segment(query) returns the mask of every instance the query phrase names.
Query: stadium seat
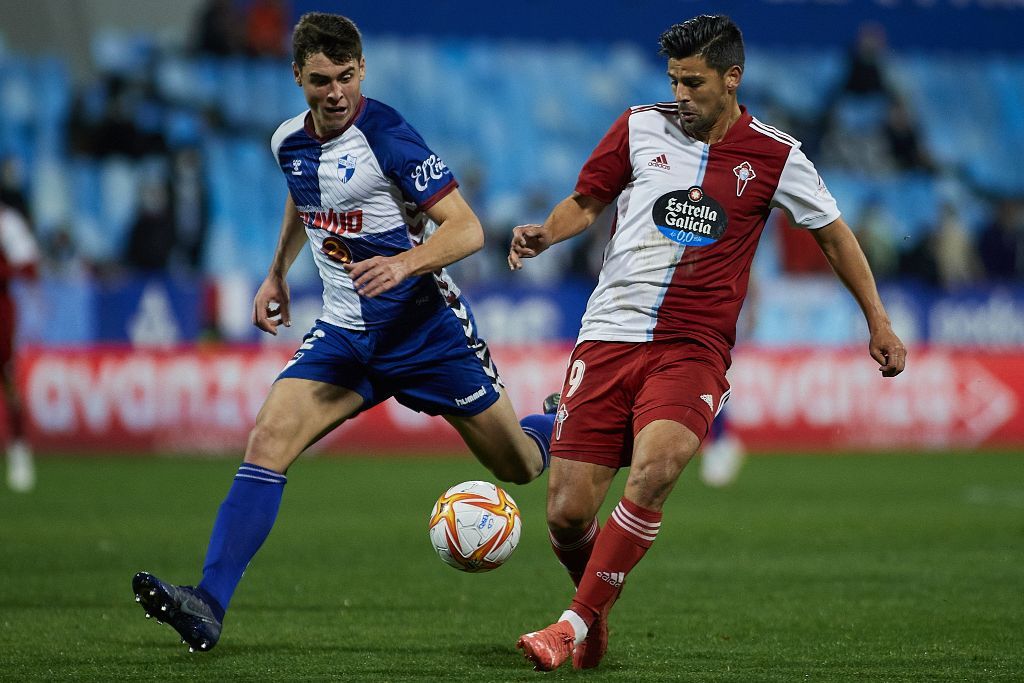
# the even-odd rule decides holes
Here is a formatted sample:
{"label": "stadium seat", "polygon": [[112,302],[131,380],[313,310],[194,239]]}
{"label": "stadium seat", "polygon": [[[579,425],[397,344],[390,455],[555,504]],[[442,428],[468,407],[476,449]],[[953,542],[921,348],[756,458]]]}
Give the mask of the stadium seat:
{"label": "stadium seat", "polygon": [[128,33],[114,29],[101,29],[95,33],[91,46],[92,57],[95,66],[100,72],[108,74],[120,74],[130,78],[139,78],[156,56],[156,44],[154,36],[142,32],[136,33]]}
{"label": "stadium seat", "polygon": [[[364,92],[401,110],[458,175],[481,172],[480,206],[501,211],[501,221],[524,209],[536,187],[567,194],[580,166],[616,116],[630,105],[671,99],[662,61],[649,50],[631,45],[599,46],[516,42],[371,36],[366,39],[368,71]],[[283,188],[280,176],[267,149],[267,137],[278,124],[305,109],[301,91],[292,83],[286,59],[217,58],[158,53],[154,39],[118,31],[103,31],[91,43],[100,70],[136,78],[139,64],[153,63],[160,98],[135,113],[142,129],[161,131],[171,146],[202,143],[207,160],[210,220],[220,232],[209,239],[244,244],[239,266],[259,275],[265,268],[264,248],[273,248]],[[1024,192],[1024,168],[1014,156],[1024,143],[1024,62],[1001,56],[895,53],[888,62],[892,79],[918,119],[926,146],[944,171],[961,172],[968,182],[997,194]],[[0,154],[14,154],[29,166],[40,162],[49,170],[69,157],[66,132],[72,93],[68,66],[55,59],[0,53]],[[784,50],[750,46],[742,100],[767,122],[787,127],[786,115],[798,122],[813,120],[825,111],[843,78],[846,56],[840,49]],[[825,147],[814,158],[847,215],[857,215],[868,198],[879,198],[893,214],[907,222],[898,229],[911,236],[935,222],[939,202],[966,189],[918,176],[872,177],[829,167]],[[130,164],[73,162],[58,173],[47,171],[34,197],[53,197],[62,183],[68,187],[75,210],[118,240],[134,210],[131,191],[135,183]],[[877,99],[844,97],[836,111],[839,127],[851,136],[881,125],[887,112]],[[83,86],[78,112],[87,123],[100,120],[108,96],[99,81]],[[215,104],[231,137],[212,137],[204,113]],[[981,205],[967,197],[962,203],[967,218],[981,217]],[[260,107],[247,97],[220,97],[225,92],[260,93]],[[83,178],[94,170],[101,173],[96,181]],[[960,101],[971,101],[971,107],[949,106]],[[807,139],[799,128],[788,132]],[[116,252],[116,244],[99,251]]]}

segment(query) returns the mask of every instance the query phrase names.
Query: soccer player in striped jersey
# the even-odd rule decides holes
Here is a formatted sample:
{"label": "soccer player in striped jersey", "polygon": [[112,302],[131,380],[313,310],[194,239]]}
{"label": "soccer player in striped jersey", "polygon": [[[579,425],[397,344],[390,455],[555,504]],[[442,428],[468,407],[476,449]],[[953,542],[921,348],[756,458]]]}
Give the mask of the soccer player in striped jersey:
{"label": "soccer player in striped jersey", "polygon": [[[736,99],[744,68],[743,40],[738,27],[726,16],[699,16],[671,27],[660,37],[674,102],[628,108],[611,127],[581,171],[574,193],[556,206],[543,224],[515,227],[508,262],[513,270],[551,245],[584,231],[609,203],[615,202],[615,221],[597,286],[589,301],[563,387],[553,435],[547,518],[552,546],[578,589],[568,607],[552,626],[523,635],[516,644],[538,670],[552,670],[572,656],[575,668],[596,667],[607,650],[607,617],[629,574],[658,536],[664,503],[730,393],[726,373],[755,248],[770,211],[776,206],[789,213],[794,224],[810,230],[838,276],[859,303],[868,324],[869,352],[885,378],[904,370],[906,349],[893,331],[862,250],[838,211],[835,201],[794,138],[754,118]],[[596,516],[618,468],[630,466],[624,494],[602,529]]]}
{"label": "soccer player in striped jersey", "polygon": [[546,468],[553,415],[532,415],[518,421],[468,306],[443,268],[482,248],[484,236],[480,223],[459,192],[452,171],[397,111],[360,93],[366,69],[359,31],[349,19],[334,14],[308,13],[301,18],[293,34],[293,75],[310,109],[280,125],[270,144],[288,187],[280,238],[269,271],[254,300],[253,323],[268,334],[290,323],[287,271],[308,241],[324,285],[323,312],[273,386],[250,434],[244,459],[215,521],[200,582],[196,587],[172,585],[142,571],[132,579],[136,598],[148,614],[173,626],[192,650],[208,650],[218,642],[225,610],[247,565],[269,533],[279,508],[288,469],[304,449],[349,418],[391,397],[414,410],[444,417],[458,431],[474,454],[499,480],[523,484],[536,478]]}

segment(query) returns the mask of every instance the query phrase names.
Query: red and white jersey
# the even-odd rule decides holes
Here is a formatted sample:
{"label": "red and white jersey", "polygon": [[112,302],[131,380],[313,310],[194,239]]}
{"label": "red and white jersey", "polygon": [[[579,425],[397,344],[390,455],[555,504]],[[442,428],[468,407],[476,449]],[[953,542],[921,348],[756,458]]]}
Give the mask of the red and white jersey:
{"label": "red and white jersey", "polygon": [[840,216],[834,199],[794,138],[753,118],[746,109],[720,142],[709,145],[688,136],[681,127],[675,102],[632,107],[619,116],[580,172],[575,191],[609,204],[617,199],[615,220],[598,283],[587,305],[578,341],[596,340],[637,342],[665,339],[693,339],[722,354],[728,366],[738,316],[747,291],[750,268],[757,244],[772,207],[780,207],[789,213],[794,225],[812,229],[823,227]]}

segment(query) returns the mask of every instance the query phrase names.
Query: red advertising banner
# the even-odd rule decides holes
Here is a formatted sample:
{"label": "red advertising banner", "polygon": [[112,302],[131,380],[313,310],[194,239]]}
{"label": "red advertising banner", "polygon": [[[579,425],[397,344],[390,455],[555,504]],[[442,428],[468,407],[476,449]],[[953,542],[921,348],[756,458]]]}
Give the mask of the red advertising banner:
{"label": "red advertising banner", "polygon": [[[240,452],[270,386],[292,354],[292,349],[252,346],[199,346],[161,350],[107,347],[51,349],[34,347],[19,353],[19,379],[33,443],[41,450]],[[450,452],[467,450],[454,430],[443,420],[410,410],[390,400],[341,425],[316,447],[320,449],[349,452]],[[572,347],[549,345],[538,349],[531,347],[493,349],[499,371],[521,415],[538,411],[545,396],[561,388],[565,362]]]}
{"label": "red advertising banner", "polygon": [[896,378],[883,378],[865,349],[807,349],[765,350],[746,348],[737,351],[729,377],[733,390],[728,410],[732,423],[748,444],[757,449],[835,450],[930,449],[1024,446],[1024,351],[997,352],[986,349],[912,349],[906,371]]}
{"label": "red advertising banner", "polygon": [[[838,349],[771,350],[746,348],[738,350],[730,376],[733,392],[727,409],[734,428],[753,450],[927,449],[1024,446],[1024,352],[914,349],[906,373],[895,379],[882,379],[865,351]],[[145,350],[115,347],[27,349],[19,357],[19,377],[34,445],[41,450],[91,450],[101,452],[177,451],[240,452],[266,393],[292,351],[272,347],[200,346],[165,350]],[[441,419],[419,414],[389,401],[338,427],[318,448],[340,452],[457,452],[466,450],[455,432]],[[570,347],[560,344],[491,348],[519,414],[535,412],[546,395],[561,388]]]}

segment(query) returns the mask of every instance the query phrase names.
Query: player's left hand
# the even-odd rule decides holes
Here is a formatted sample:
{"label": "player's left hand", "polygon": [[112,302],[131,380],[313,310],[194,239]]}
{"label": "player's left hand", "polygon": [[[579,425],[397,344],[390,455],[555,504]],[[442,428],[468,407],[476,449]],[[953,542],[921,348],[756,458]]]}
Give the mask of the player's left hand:
{"label": "player's left hand", "polygon": [[362,261],[343,265],[345,269],[349,274],[358,292],[365,297],[371,298],[391,290],[409,276],[409,269],[400,255],[389,257],[376,256]]}
{"label": "player's left hand", "polygon": [[902,342],[890,327],[872,332],[869,344],[870,355],[880,364],[879,370],[883,377],[893,377],[901,373],[905,367],[907,351]]}

